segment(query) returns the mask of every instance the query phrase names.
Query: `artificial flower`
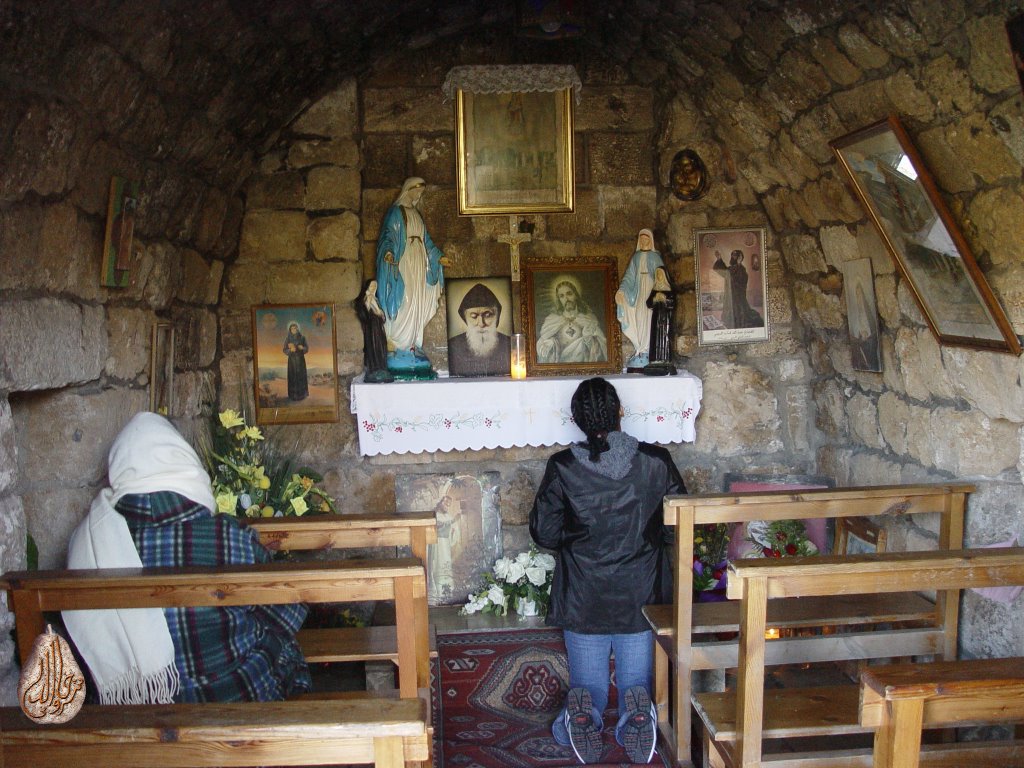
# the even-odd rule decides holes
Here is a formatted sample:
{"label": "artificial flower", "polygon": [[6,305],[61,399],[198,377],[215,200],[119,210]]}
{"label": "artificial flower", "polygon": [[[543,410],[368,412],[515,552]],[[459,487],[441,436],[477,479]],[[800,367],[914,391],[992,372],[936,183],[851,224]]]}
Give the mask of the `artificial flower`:
{"label": "artificial flower", "polygon": [[301,497],[291,498],[290,503],[296,515],[301,516],[305,514],[308,510],[308,506],[304,498]]}
{"label": "artificial flower", "polygon": [[219,414],[219,420],[222,426],[226,429],[231,429],[235,427],[244,425],[245,422],[241,415],[236,411],[232,409],[226,409]]}
{"label": "artificial flower", "polygon": [[523,616],[542,614],[547,611],[556,560],[550,555],[538,552],[532,545],[529,551],[520,553],[513,558],[502,557],[495,562],[491,573],[484,574],[485,586],[475,594],[471,594],[461,611],[465,616],[481,612],[505,616],[510,608]]}

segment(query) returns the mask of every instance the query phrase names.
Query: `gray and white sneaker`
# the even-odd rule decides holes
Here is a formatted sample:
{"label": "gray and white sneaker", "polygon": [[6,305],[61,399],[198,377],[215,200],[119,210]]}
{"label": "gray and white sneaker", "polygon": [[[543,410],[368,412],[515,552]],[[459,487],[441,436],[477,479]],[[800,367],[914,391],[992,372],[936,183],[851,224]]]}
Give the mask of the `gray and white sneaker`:
{"label": "gray and white sneaker", "polygon": [[593,718],[593,707],[591,695],[586,688],[573,688],[568,693],[565,716],[567,729],[572,747],[578,759],[585,764],[600,761],[603,752],[601,733],[594,723]]}
{"label": "gray and white sneaker", "polygon": [[635,686],[628,689],[625,694],[625,702],[628,718],[621,731],[624,748],[631,762],[638,764],[648,764],[653,757],[656,741],[656,713],[651,702],[649,694],[643,686]]}

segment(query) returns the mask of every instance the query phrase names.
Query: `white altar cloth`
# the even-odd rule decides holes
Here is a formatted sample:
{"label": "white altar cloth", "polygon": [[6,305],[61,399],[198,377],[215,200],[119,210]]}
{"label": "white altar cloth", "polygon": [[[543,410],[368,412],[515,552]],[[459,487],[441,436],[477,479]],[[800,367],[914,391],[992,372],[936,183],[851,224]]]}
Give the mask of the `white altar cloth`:
{"label": "white altar cloth", "polygon": [[[361,455],[376,455],[512,447],[566,445],[582,440],[583,436],[570,415],[570,399],[582,378],[560,377],[535,377],[519,381],[504,377],[482,378],[449,378],[425,381],[366,384],[360,375],[351,383],[351,413],[356,414]],[[694,427],[702,399],[702,380],[682,370],[675,376],[650,377],[636,374],[605,376],[615,385],[624,409],[622,429],[640,440],[653,443],[694,442],[696,435]]]}

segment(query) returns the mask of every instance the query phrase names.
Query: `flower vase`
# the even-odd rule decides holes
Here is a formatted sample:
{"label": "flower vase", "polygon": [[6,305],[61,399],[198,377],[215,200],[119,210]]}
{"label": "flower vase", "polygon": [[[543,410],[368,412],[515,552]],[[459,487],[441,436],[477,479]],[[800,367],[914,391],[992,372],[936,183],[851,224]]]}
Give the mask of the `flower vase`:
{"label": "flower vase", "polygon": [[519,597],[516,602],[515,611],[521,618],[538,616],[539,614],[537,603],[533,600],[523,597]]}

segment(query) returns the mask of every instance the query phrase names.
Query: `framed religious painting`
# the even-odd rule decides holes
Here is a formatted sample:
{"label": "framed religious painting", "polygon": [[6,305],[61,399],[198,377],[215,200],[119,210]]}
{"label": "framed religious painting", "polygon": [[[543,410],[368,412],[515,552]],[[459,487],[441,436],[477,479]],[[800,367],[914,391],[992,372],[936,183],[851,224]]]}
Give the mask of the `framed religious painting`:
{"label": "framed religious painting", "polygon": [[766,341],[769,337],[769,324],[767,299],[766,230],[760,227],[716,229],[697,229],[694,234],[695,244],[697,305],[698,309],[698,345],[710,345]]}
{"label": "framed religious painting", "polygon": [[942,344],[988,349],[1020,355],[1021,346],[965,240],[942,199],[934,182],[906,131],[894,115],[836,140],[830,143],[858,198],[862,203],[920,307],[931,330]]}
{"label": "framed religious painting", "polygon": [[511,337],[513,332],[512,290],[510,277],[482,277],[478,278],[450,278],[445,281],[448,343],[448,366],[450,376],[510,376]]}
{"label": "framed religious painting", "polygon": [[100,284],[105,287],[122,288],[127,287],[130,278],[135,220],[140,196],[140,182],[114,176],[111,180],[109,191],[107,216],[103,246]]}
{"label": "framed religious painting", "polygon": [[556,375],[595,375],[621,372],[621,335],[615,312],[614,295],[617,285],[617,261],[612,257],[582,260],[568,257],[525,257],[521,265],[522,277],[521,313],[523,329],[527,342],[527,374],[531,376]]}
{"label": "framed religious painting", "polygon": [[882,372],[881,345],[877,306],[875,297],[873,276],[870,258],[849,261],[843,267],[845,299],[846,303],[852,367],[856,370],[875,372]]}
{"label": "framed religious painting", "polygon": [[458,200],[460,215],[477,215],[574,212],[573,107],[572,87],[551,91],[540,90],[486,93],[460,89],[455,92]]}
{"label": "framed religious painting", "polygon": [[150,411],[169,417],[173,417],[173,389],[175,330],[173,324],[161,322],[154,325],[151,332],[150,369]]}
{"label": "framed religious painting", "polygon": [[339,415],[335,305],[327,303],[311,304],[263,305],[252,307],[253,364],[254,368],[254,396],[257,424],[280,424],[337,422]]}

